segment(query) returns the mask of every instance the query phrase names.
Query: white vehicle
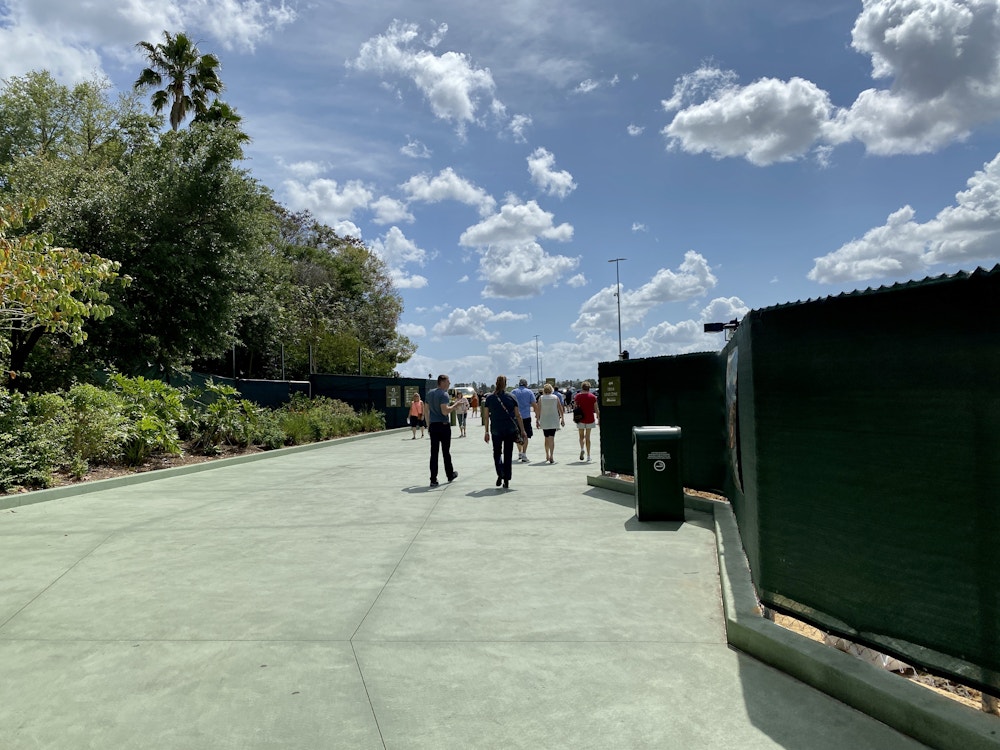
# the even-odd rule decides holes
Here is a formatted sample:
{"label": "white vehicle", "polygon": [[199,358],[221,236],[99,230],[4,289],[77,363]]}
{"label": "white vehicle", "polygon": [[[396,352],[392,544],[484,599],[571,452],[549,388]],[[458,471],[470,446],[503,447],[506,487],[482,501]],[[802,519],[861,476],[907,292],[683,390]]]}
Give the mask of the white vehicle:
{"label": "white vehicle", "polygon": [[450,389],[450,395],[457,398],[461,394],[470,400],[475,393],[474,389],[470,386],[455,386]]}

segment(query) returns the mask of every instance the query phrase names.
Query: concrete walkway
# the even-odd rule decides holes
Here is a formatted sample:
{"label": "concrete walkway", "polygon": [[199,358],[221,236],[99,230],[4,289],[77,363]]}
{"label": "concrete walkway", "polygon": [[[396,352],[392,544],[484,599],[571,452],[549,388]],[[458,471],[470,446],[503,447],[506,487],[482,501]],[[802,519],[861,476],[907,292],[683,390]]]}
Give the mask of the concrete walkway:
{"label": "concrete walkway", "polygon": [[533,463],[517,465],[510,491],[495,489],[491,455],[477,420],[470,423],[469,438],[452,440],[458,480],[428,488],[429,438],[412,441],[408,429],[301,450],[125,486],[102,482],[100,491],[0,511],[0,748],[103,748],[318,748],[593,748],[900,749],[924,746],[726,645],[713,524],[710,515],[689,511],[685,524],[636,523],[630,496],[586,485],[586,476],[599,468],[579,462],[574,430],[557,436],[557,464],[544,464],[540,439],[530,446]]}

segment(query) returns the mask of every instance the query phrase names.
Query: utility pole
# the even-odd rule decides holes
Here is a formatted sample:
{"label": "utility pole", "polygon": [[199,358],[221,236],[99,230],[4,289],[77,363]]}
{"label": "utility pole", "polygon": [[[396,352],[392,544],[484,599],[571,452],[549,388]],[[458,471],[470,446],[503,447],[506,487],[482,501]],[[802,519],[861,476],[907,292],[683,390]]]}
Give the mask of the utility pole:
{"label": "utility pole", "polygon": [[619,261],[628,260],[625,258],[615,258],[608,261],[610,263],[616,263],[616,290],[615,295],[617,304],[618,320],[619,357],[621,356],[622,350],[621,316],[620,293]]}
{"label": "utility pole", "polygon": [[536,346],[536,370],[537,378],[536,385],[541,383],[542,378],[540,365],[538,345],[539,335],[534,335]]}

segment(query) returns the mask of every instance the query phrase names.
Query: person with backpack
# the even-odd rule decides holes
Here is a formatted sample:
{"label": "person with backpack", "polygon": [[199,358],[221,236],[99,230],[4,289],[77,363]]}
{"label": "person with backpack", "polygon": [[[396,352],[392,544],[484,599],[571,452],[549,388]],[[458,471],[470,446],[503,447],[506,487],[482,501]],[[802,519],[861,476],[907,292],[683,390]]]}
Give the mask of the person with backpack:
{"label": "person with backpack", "polygon": [[483,410],[484,442],[492,442],[494,462],[497,475],[496,486],[508,489],[512,476],[513,447],[515,442],[522,443],[525,439],[525,429],[516,398],[506,392],[507,380],[505,376],[499,375],[496,380],[495,390],[483,400]]}

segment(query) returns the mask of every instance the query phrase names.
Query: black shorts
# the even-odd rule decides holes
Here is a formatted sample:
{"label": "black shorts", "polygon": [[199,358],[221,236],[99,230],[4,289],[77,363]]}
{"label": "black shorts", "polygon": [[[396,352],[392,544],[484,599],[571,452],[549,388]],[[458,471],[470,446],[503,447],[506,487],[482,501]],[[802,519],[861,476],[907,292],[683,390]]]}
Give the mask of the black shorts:
{"label": "black shorts", "polygon": [[409,416],[409,424],[412,428],[421,427],[423,423],[422,417],[413,416]]}
{"label": "black shorts", "polygon": [[554,428],[550,429],[543,429],[543,435],[546,437],[554,437],[556,433],[558,430]]}
{"label": "black shorts", "polygon": [[522,418],[524,428],[524,432],[527,438],[533,438],[533,432],[531,420],[530,418]]}

